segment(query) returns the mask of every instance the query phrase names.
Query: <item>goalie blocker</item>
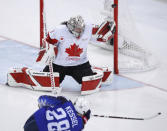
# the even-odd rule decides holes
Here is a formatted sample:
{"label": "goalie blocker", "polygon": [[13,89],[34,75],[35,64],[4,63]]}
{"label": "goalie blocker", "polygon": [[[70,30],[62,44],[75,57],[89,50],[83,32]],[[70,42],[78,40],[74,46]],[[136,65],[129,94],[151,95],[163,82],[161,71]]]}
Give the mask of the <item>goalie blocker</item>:
{"label": "goalie blocker", "polygon": [[[8,71],[7,78],[7,82],[9,86],[20,87],[25,87],[32,90],[48,91],[52,91],[50,76],[50,72],[43,72],[35,71],[31,69],[25,67],[23,68],[13,68]],[[82,95],[91,94],[99,91],[101,87],[102,84],[107,84],[112,82],[112,70],[108,68],[101,68],[93,67],[92,71],[96,74],[91,76],[86,76],[82,78],[81,93]],[[59,83],[59,73],[55,72],[53,74],[55,82],[55,88],[60,92],[62,88],[61,87]]]}

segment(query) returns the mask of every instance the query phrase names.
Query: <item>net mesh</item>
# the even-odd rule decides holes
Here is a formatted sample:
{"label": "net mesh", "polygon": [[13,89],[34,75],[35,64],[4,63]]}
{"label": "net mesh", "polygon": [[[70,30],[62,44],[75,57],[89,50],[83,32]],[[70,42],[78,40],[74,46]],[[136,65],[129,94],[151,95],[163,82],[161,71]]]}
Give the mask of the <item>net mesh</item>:
{"label": "net mesh", "polygon": [[[118,64],[119,72],[137,72],[146,71],[154,69],[158,67],[155,56],[149,49],[138,31],[136,26],[135,21],[131,13],[130,12],[128,5],[128,0],[119,0],[118,7]],[[108,19],[113,19],[114,11],[114,10],[111,5],[115,4],[113,0],[104,0],[104,11],[102,14]],[[111,45],[110,49],[113,50],[113,48]],[[110,41],[106,44],[110,45]]]}

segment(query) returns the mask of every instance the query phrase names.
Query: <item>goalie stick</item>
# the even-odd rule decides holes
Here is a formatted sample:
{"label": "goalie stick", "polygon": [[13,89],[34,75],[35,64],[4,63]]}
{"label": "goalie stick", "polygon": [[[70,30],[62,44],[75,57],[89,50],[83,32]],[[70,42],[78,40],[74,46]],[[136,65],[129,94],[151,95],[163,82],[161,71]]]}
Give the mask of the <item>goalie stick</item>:
{"label": "goalie stick", "polygon": [[134,120],[149,120],[157,117],[163,113],[159,112],[149,117],[145,117],[139,118],[135,117],[131,117],[117,116],[113,116],[99,115],[93,114],[92,116],[96,117],[109,118],[121,119]]}
{"label": "goalie stick", "polygon": [[[44,30],[39,32],[44,34],[42,36],[46,38],[47,36],[47,31],[46,16],[45,11],[44,0],[40,0],[40,4],[43,5],[40,7],[42,7],[41,11],[42,9],[42,14],[40,16],[43,22],[40,26],[42,26],[44,27],[44,29],[41,28],[43,27],[39,28],[42,29],[42,30]],[[52,92],[54,95],[58,95],[60,92],[60,90],[59,92],[56,86],[55,88],[55,82],[53,72],[53,64],[52,66],[53,60],[51,59],[49,60],[49,64],[50,78],[52,90]],[[41,48],[44,48],[46,45],[44,45],[44,43]],[[44,38],[40,38],[42,39]],[[43,40],[42,41],[43,44]]]}
{"label": "goalie stick", "polygon": [[50,78],[51,82],[52,92],[55,96],[56,95],[58,94],[58,91],[56,90],[54,77],[53,72],[52,59],[49,60],[49,64]]}

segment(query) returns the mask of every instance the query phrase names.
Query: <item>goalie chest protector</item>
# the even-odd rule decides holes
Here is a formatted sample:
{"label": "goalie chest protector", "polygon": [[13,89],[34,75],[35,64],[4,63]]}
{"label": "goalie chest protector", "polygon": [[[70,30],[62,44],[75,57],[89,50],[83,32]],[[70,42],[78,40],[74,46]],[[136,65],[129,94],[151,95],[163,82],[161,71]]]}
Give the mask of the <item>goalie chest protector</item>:
{"label": "goalie chest protector", "polygon": [[86,24],[85,27],[85,29],[83,33],[80,38],[78,38],[74,37],[72,33],[70,33],[65,25],[62,25],[57,28],[49,33],[51,39],[56,39],[59,41],[58,46],[58,52],[57,56],[54,61],[55,64],[63,66],[74,66],[82,64],[87,62],[88,61],[87,54],[87,47],[90,40],[92,36],[92,25],[90,24]]}

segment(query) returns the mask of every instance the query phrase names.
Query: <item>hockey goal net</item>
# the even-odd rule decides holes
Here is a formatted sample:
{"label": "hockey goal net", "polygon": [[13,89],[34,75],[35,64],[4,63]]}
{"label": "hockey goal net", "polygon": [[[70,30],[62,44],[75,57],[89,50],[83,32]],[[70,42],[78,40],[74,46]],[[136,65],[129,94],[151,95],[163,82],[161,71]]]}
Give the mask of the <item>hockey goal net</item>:
{"label": "hockey goal net", "polygon": [[114,69],[115,73],[124,72],[140,72],[152,70],[156,68],[157,68],[158,64],[157,65],[156,59],[152,52],[149,49],[147,45],[148,45],[143,39],[138,31],[136,26],[135,21],[129,9],[128,2],[128,0],[104,0],[104,10],[102,11],[102,15],[103,15],[109,19],[114,19],[116,23],[116,32],[114,38],[114,46],[111,46],[111,42],[109,41],[105,46],[109,49],[113,50],[114,54]]}
{"label": "hockey goal net", "polygon": [[[144,42],[140,36],[140,34],[137,30],[134,19],[133,18],[129,10],[128,5],[128,0],[100,0],[98,4],[103,8],[99,9],[95,6],[97,5],[94,6],[96,9],[96,13],[99,12],[99,17],[96,17],[96,19],[104,19],[100,21],[102,21],[105,19],[114,19],[116,23],[116,32],[113,41],[115,42],[108,41],[107,43],[101,44],[94,44],[104,48],[111,51],[113,54],[113,65],[115,73],[124,72],[137,72],[148,71],[156,68],[157,64],[153,55],[149,50],[148,46],[147,48],[147,43]],[[48,0],[50,1],[45,2],[44,0],[40,0],[40,45],[42,48],[42,39],[46,33],[47,32],[46,23],[46,19],[47,21],[47,25],[54,25],[58,23],[59,22],[60,23],[61,18],[65,20],[69,17],[75,14],[75,13],[72,12],[77,12],[77,14],[81,14],[82,15],[84,4],[90,4],[83,1],[81,3],[77,3],[77,1],[73,0],[70,5],[69,10],[68,9],[68,5],[66,1],[62,0],[61,2],[57,1],[57,2],[54,6],[54,1]],[[86,9],[84,10],[88,12],[87,13],[94,13],[93,6],[92,8],[91,6],[92,10],[88,7],[87,11]],[[48,20],[48,16],[54,12],[54,18],[51,18]],[[58,12],[54,11],[55,8],[61,10]],[[63,2],[64,2],[65,8],[61,6],[63,6]],[[72,4],[73,2],[78,5],[76,5]],[[91,15],[87,16],[87,17],[92,16]],[[80,6],[80,8],[77,7]],[[89,6],[91,5],[86,5]],[[67,18],[65,17],[68,16]]]}

